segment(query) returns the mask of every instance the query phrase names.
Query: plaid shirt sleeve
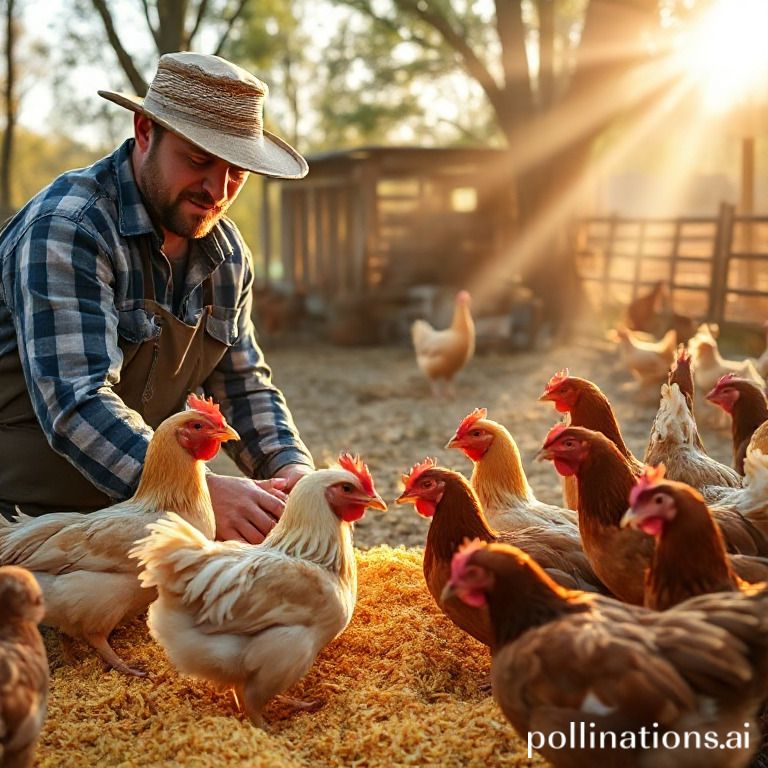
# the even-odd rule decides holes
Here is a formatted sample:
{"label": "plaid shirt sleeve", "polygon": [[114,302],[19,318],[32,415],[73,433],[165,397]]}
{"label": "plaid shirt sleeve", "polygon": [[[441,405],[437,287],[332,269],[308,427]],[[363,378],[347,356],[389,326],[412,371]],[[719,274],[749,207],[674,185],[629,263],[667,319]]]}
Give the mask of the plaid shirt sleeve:
{"label": "plaid shirt sleeve", "polygon": [[15,315],[18,350],[34,410],[52,448],[69,459],[93,484],[113,498],[124,499],[135,491],[152,429],[111,390],[118,379],[123,356],[117,345],[117,314],[113,296],[114,274],[110,258],[94,224],[54,214],[36,218],[16,244],[16,270],[11,291],[5,297]]}
{"label": "plaid shirt sleeve", "polygon": [[241,240],[239,247],[243,249],[245,276],[238,301],[238,336],[205,384],[205,389],[220,405],[223,413],[242,438],[235,443],[225,443],[223,447],[247,476],[263,479],[271,477],[281,468],[289,464],[302,464],[314,467],[311,455],[301,439],[283,395],[271,381],[271,372],[256,341],[252,317],[252,296],[253,278],[251,253]]}

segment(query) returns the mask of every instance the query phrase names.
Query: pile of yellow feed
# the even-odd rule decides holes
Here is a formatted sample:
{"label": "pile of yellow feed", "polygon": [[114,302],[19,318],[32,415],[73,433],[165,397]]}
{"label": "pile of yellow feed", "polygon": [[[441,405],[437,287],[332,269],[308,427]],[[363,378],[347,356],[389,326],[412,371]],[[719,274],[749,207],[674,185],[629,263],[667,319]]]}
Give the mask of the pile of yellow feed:
{"label": "pile of yellow feed", "polygon": [[481,689],[489,674],[489,651],[457,628],[438,611],[426,589],[421,569],[421,551],[379,547],[358,554],[359,575],[358,602],[352,622],[345,632],[321,653],[309,674],[287,693],[300,698],[321,698],[327,703],[315,713],[290,712],[278,702],[271,702],[265,710],[268,732],[260,731],[236,711],[231,695],[214,691],[207,683],[179,675],[168,663],[162,650],[150,639],[142,620],[114,632],[113,645],[122,658],[142,664],[150,672],[147,679],[128,678],[113,671],[105,673],[99,659],[79,645],[73,663],[64,662],[54,635],[45,636],[52,670],[48,716],[38,747],[36,765],[44,768],[134,767],[163,766],[277,768],[340,766],[512,766],[547,765],[541,758],[527,759],[525,744],[519,740],[490,695]]}

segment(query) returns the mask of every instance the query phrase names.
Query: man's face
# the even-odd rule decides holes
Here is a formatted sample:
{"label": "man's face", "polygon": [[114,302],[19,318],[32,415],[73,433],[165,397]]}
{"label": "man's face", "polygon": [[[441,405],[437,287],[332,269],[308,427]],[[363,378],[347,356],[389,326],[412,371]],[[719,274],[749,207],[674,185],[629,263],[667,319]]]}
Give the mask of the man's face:
{"label": "man's face", "polygon": [[248,176],[248,172],[201,150],[168,130],[162,131],[152,130],[149,148],[138,171],[138,184],[150,211],[162,228],[182,238],[200,238],[208,234],[234,201]]}

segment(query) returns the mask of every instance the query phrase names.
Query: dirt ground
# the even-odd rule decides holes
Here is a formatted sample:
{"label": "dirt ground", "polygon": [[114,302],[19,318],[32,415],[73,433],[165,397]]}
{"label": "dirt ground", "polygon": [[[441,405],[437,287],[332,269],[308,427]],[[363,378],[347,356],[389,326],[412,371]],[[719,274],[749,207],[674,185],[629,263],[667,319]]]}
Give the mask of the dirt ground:
{"label": "dirt ground", "polygon": [[[386,513],[371,511],[356,525],[355,544],[363,549],[382,544],[423,547],[428,523],[409,505],[400,506],[390,503],[401,491],[400,475],[426,456],[435,456],[440,464],[469,475],[472,463],[457,450],[443,448],[464,416],[477,407],[486,407],[489,417],[505,425],[517,441],[529,481],[539,499],[551,503],[562,503],[560,480],[550,462],[533,461],[549,428],[561,419],[550,403],[536,401],[551,375],[568,366],[570,373],[596,382],[612,401],[627,445],[642,458],[658,400],[658,393],[640,394],[627,371],[621,365],[615,345],[604,338],[585,337],[571,344],[554,346],[545,351],[478,353],[456,380],[456,399],[444,402],[433,398],[408,346],[354,348],[289,341],[264,347],[276,383],[284,392],[301,433],[318,467],[327,466],[345,449],[362,456],[372,472],[377,489],[390,506]],[[716,430],[701,422],[715,407],[705,403],[699,416],[701,434],[708,452],[720,461],[731,463],[730,429]],[[215,471],[238,473],[233,463],[223,455],[211,464]]]}

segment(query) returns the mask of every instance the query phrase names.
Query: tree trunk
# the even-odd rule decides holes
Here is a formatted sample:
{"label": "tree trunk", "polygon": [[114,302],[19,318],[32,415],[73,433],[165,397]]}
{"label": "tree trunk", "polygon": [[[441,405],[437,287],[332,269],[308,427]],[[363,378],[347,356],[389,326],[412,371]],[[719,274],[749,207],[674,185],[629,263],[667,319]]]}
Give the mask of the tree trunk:
{"label": "tree trunk", "polygon": [[6,79],[4,91],[4,102],[6,117],[5,129],[0,150],[0,222],[12,214],[11,185],[14,138],[17,115],[17,103],[15,94],[16,84],[15,49],[16,33],[14,13],[15,9],[15,0],[6,0]]}
{"label": "tree trunk", "polygon": [[[514,164],[520,171],[517,177],[520,235],[516,253],[520,259],[523,279],[543,300],[547,318],[553,326],[564,331],[571,327],[567,322],[584,305],[567,235],[572,218],[590,190],[588,184],[595,142],[618,117],[632,122],[659,98],[669,83],[648,81],[640,87],[632,80],[648,60],[642,46],[642,35],[649,25],[657,25],[657,0],[638,0],[632,4],[608,0],[591,0],[579,49],[579,62],[567,94],[560,104],[535,118],[524,128],[511,128],[507,133]],[[528,157],[518,148],[537,146]]]}

